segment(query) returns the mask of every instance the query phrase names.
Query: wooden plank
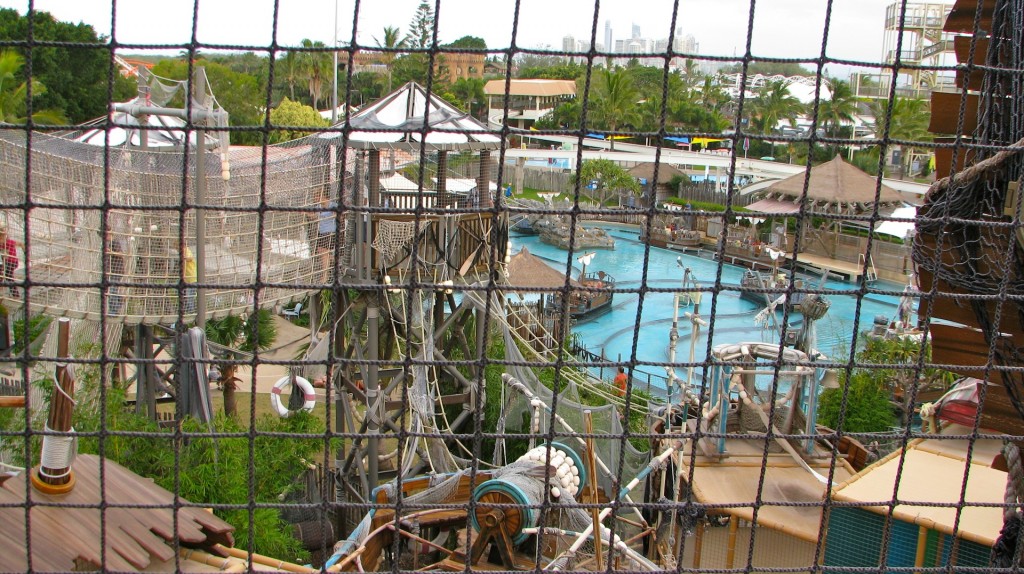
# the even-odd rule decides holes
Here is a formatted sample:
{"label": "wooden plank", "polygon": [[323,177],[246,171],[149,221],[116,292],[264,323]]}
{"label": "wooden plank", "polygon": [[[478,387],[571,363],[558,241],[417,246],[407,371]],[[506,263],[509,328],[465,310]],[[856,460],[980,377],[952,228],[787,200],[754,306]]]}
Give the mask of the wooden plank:
{"label": "wooden plank", "polygon": [[[975,30],[975,21],[979,0],[957,0],[947,18],[942,31],[947,32],[972,34]],[[991,30],[991,26],[996,0],[981,0],[982,5],[979,26],[980,30],[985,31]]]}
{"label": "wooden plank", "polygon": [[[958,63],[965,64],[970,60],[975,66],[982,66],[986,63],[989,41],[987,37],[977,37],[976,42],[974,36],[956,36],[953,40],[954,50]],[[981,90],[985,75],[984,71],[974,69],[969,75],[963,70],[956,70],[956,87],[963,88],[967,83],[967,89],[975,91]],[[975,51],[971,59],[971,48],[973,42]]]}
{"label": "wooden plank", "polygon": [[[953,164],[954,152],[954,148],[937,148],[934,150],[936,166],[935,172],[937,180],[946,177],[950,174]],[[975,154],[973,149],[969,149],[965,146],[960,146],[956,148],[956,171],[963,171],[965,167],[973,163]],[[955,142],[957,138],[941,137],[935,137],[934,142],[940,144],[951,144]],[[973,141],[968,138],[968,142]]]}
{"label": "wooden plank", "polygon": [[977,129],[979,97],[975,94],[967,94],[962,124],[960,120],[960,107],[963,94],[952,92],[932,92],[930,121],[928,129],[931,133],[940,134],[974,135]]}
{"label": "wooden plank", "polygon": [[[104,513],[106,568],[119,570],[143,569],[151,564],[153,556],[163,559],[173,556],[173,550],[167,545],[174,530],[173,495],[148,479],[140,477],[111,461],[105,462],[103,488],[99,483],[99,457],[81,454],[75,461],[76,486],[70,493],[56,497],[33,491],[33,499],[44,504],[31,508],[33,566],[50,565],[59,570],[72,570],[76,559],[99,565],[101,521],[98,505],[102,502],[110,505]],[[202,509],[189,507],[178,510],[177,529],[181,542],[207,547],[222,541],[231,544],[230,525]],[[23,480],[9,480],[0,485],[0,523],[8,539],[23,543],[25,539],[25,510],[19,507],[26,499]],[[17,571],[24,568],[25,554],[16,552],[3,552],[0,556],[0,569]],[[163,505],[167,508],[126,508],[122,505]],[[67,503],[74,507],[57,507],[45,503]],[[163,537],[163,549],[159,548],[161,541],[148,533]],[[0,550],[8,549],[1,542]]]}

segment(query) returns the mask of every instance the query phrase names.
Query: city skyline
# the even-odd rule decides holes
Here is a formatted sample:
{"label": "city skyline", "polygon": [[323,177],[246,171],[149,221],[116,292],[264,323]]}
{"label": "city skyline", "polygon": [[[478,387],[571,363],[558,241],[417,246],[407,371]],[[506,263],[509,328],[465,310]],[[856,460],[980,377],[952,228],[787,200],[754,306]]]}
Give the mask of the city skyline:
{"label": "city skyline", "polygon": [[[522,0],[515,37],[515,48],[559,50],[567,34],[589,45],[592,39],[607,46],[617,40],[632,37],[632,27],[637,26],[645,39],[667,39],[676,7],[676,27],[700,41],[702,55],[723,58],[741,57],[746,51],[750,0],[646,0],[642,12],[629,2],[602,2],[595,19],[593,0],[564,0],[554,3],[537,0]],[[195,36],[201,43],[237,46],[266,47],[275,39],[280,46],[294,46],[305,37],[329,45],[334,41],[334,13],[337,4],[337,38],[340,45],[353,41],[354,0],[308,0],[301,2],[280,1],[275,37],[273,0],[253,0],[243,12],[224,2],[200,2]],[[753,57],[813,60],[821,56],[826,3],[816,0],[777,0],[770,4],[756,3],[749,48]],[[881,57],[885,8],[894,0],[834,0],[826,54],[827,58],[876,63]],[[193,0],[169,0],[161,4],[160,26],[153,26],[152,5],[135,2],[116,3],[116,41],[121,44],[182,45],[193,39]],[[482,37],[491,50],[507,49],[513,40],[514,1],[502,0],[489,1],[486,15],[481,19],[479,3],[469,0],[443,0],[438,18],[439,40],[443,43],[468,35]],[[362,1],[355,38],[360,45],[375,46],[385,26],[398,26],[404,34],[420,1],[416,0]],[[35,9],[50,12],[59,20],[91,24],[99,34],[111,35],[112,0],[35,0]],[[26,11],[27,1],[0,0],[0,6]]]}

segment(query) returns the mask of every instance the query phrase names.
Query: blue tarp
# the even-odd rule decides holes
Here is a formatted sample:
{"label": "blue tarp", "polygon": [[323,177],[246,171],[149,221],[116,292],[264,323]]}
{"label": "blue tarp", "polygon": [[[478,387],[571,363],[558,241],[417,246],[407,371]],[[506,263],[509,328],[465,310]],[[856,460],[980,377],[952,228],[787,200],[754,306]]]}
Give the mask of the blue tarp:
{"label": "blue tarp", "polygon": [[663,138],[677,143],[685,144],[689,144],[691,140],[687,137],[682,137],[671,136]]}

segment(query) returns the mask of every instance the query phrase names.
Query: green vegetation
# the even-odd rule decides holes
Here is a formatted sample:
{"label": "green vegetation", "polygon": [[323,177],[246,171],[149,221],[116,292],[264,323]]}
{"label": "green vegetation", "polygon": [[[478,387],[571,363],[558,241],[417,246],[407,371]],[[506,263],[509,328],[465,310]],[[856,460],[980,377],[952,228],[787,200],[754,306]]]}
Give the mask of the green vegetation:
{"label": "green vegetation", "polygon": [[[33,342],[48,329],[52,322],[53,317],[43,314],[37,314],[30,317],[28,325],[28,336],[27,340],[30,345]],[[23,353],[26,340],[25,335],[25,321],[21,319],[13,321],[12,328],[13,337],[12,346],[12,355],[17,356]]]}
{"label": "green vegetation", "polygon": [[[574,172],[574,177],[581,182],[581,194],[586,194],[602,205],[606,204],[610,201],[614,201],[618,193],[625,192],[636,194],[640,193],[640,186],[636,179],[620,166],[611,160],[601,159],[597,160],[584,160],[578,172]],[[591,190],[586,187],[596,181],[596,189]]]}
{"label": "green vegetation", "polygon": [[273,313],[270,309],[262,308],[255,313],[243,319],[235,315],[229,315],[220,319],[208,319],[205,329],[208,340],[221,345],[238,349],[249,353],[259,350],[265,350],[272,347],[277,337],[277,331],[273,321]]}
{"label": "green vegetation", "polygon": [[[670,197],[663,202],[683,206],[690,204],[692,209],[698,211],[717,212],[721,212],[725,211],[725,206],[721,204],[709,202],[687,200],[687,199],[676,197]],[[740,213],[749,211],[747,208],[733,205],[731,209],[735,212]]]}
{"label": "green vegetation", "polygon": [[[825,426],[846,432],[880,432],[889,430],[894,425],[905,425],[915,406],[910,401],[916,390],[935,388],[946,390],[956,377],[949,372],[933,368],[917,369],[919,361],[930,362],[930,347],[921,348],[920,341],[908,338],[865,338],[861,349],[856,355],[856,364],[877,366],[856,366],[847,377],[845,372],[839,389],[826,389],[821,394],[818,422]],[[849,387],[842,427],[838,428],[843,405],[845,387]]]}
{"label": "green vegetation", "polygon": [[[27,105],[29,84],[25,81],[21,81],[21,73],[24,63],[22,56],[11,50],[2,50],[0,54],[0,121],[13,124],[27,122]],[[33,122],[45,124],[66,124],[67,120],[62,111],[55,109],[40,109],[33,107],[33,112],[31,118]],[[39,81],[34,79],[31,84],[33,99],[46,95],[47,88]]]}
{"label": "green vegetation", "polygon": [[[818,423],[831,428],[839,429],[842,418],[841,431],[846,432],[884,432],[896,425],[896,417],[889,399],[889,394],[882,381],[866,370],[856,369],[849,379],[841,382],[839,389],[826,389],[821,393]],[[843,407],[843,396],[849,386],[845,408],[845,417],[841,416]]]}
{"label": "green vegetation", "polygon": [[[105,116],[108,110],[108,89],[112,82],[114,101],[126,101],[137,93],[134,81],[123,77],[110,67],[110,53],[106,38],[98,35],[90,25],[57,21],[50,13],[36,11],[32,23],[32,39],[37,43],[32,52],[33,106],[37,113],[45,110],[59,112],[71,122],[78,123]],[[0,39],[10,42],[28,41],[29,19],[13,9],[0,7]],[[12,85],[28,82],[27,71],[19,66]],[[56,46],[38,45],[47,42],[72,42],[75,46]],[[5,122],[12,112],[5,102],[4,114]],[[23,57],[27,54],[21,48],[10,49]],[[41,93],[37,89],[37,84],[46,87]]]}
{"label": "green vegetation", "polygon": [[272,131],[270,135],[270,143],[276,143],[293,140],[309,135],[311,131],[303,129],[307,127],[311,130],[328,126],[330,122],[322,117],[314,108],[291,100],[285,97],[279,105],[271,111],[270,118],[271,124],[276,125],[297,127],[297,129],[281,129]]}
{"label": "green vegetation", "polygon": [[[190,418],[179,422],[184,441],[173,429],[163,428],[153,421],[136,415],[126,405],[124,388],[108,387],[100,395],[98,369],[93,364],[77,369],[76,402],[72,426],[82,434],[77,449],[82,454],[100,454],[103,439],[102,455],[192,502],[201,504],[241,506],[233,509],[216,508],[215,513],[235,527],[236,547],[246,548],[252,538],[257,553],[299,562],[309,559],[298,540],[291,536],[291,526],[282,519],[281,510],[272,508],[253,508],[251,528],[249,503],[280,503],[280,496],[292,490],[297,479],[307,466],[306,461],[319,459],[327,445],[324,436],[323,412],[313,415],[301,412],[286,418],[267,415],[257,417],[253,428],[225,417],[216,417],[212,424],[217,432],[229,435],[214,439],[207,436],[207,427]],[[24,409],[0,409],[0,430],[19,433],[26,428]],[[30,444],[31,454],[26,461],[23,450],[15,448],[16,464],[26,467],[38,464],[42,436],[33,434]],[[54,380],[46,378],[31,383],[41,389],[47,402],[52,394]],[[43,408],[32,428],[41,429],[48,409]],[[281,438],[280,433],[304,434],[309,438]],[[250,502],[250,482],[255,498]]]}

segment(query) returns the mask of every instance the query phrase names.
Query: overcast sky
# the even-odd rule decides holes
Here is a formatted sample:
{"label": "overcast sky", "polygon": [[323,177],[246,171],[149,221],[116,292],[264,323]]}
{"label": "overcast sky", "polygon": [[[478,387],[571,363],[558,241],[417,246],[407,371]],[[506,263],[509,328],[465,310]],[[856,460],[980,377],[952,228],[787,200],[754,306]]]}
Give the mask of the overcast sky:
{"label": "overcast sky", "polygon": [[[112,35],[122,44],[182,44],[192,37],[194,1],[190,0],[123,0],[116,3],[116,26],[112,34],[112,0],[35,0],[35,9],[49,11],[61,20],[91,24],[100,34]],[[755,56],[810,59],[820,56],[828,0],[760,0],[756,2],[751,51]],[[745,50],[751,0],[678,0],[677,28],[696,37],[703,54],[722,56],[742,55]],[[201,0],[198,12],[197,39],[203,43],[268,46],[273,38],[274,0]],[[521,0],[516,47],[535,48],[545,45],[560,50],[565,34],[588,42],[595,21],[594,0]],[[881,58],[885,7],[895,0],[834,0],[826,53],[829,57],[862,61],[877,61]],[[303,38],[322,41],[329,46],[334,40],[335,5],[338,9],[337,30],[339,42],[351,42],[356,0],[280,0],[276,41],[283,46],[296,44]],[[482,36],[490,49],[507,48],[512,40],[515,0],[442,0],[439,16],[439,41],[449,42],[465,35]],[[655,39],[668,37],[675,0],[603,0],[597,18],[597,42],[603,44],[605,20],[611,20],[614,39],[629,38],[632,24],[640,25],[642,36]],[[397,26],[405,33],[420,0],[363,0],[360,4],[356,39],[360,44],[373,46],[385,26]],[[0,0],[0,5],[26,11],[26,0]]]}

